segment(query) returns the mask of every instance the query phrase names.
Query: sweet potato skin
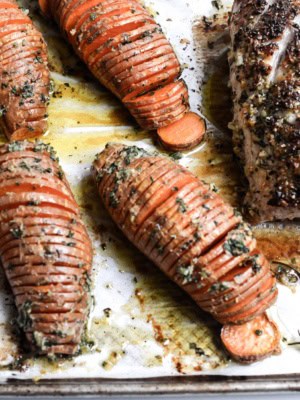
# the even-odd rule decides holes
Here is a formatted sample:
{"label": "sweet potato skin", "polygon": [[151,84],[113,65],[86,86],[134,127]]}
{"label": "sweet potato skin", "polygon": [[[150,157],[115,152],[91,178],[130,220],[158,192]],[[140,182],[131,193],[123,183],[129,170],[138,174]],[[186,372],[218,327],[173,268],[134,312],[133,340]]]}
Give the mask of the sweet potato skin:
{"label": "sweet potato skin", "polygon": [[[1,20],[0,47],[0,70],[1,82],[0,96],[1,112],[0,125],[3,131],[9,140],[21,140],[38,136],[44,133],[47,129],[47,106],[49,101],[50,79],[50,75],[48,67],[47,50],[46,45],[40,32],[36,29],[31,20],[17,5],[15,1],[0,3]],[[5,3],[11,3],[13,8],[7,8]]]}
{"label": "sweet potato skin", "polygon": [[[277,298],[276,280],[271,272],[269,263],[259,250],[249,225],[243,223],[241,216],[227,204],[205,183],[196,178],[193,174],[170,159],[156,154],[151,154],[135,146],[129,147],[118,144],[108,143],[105,148],[95,159],[92,170],[101,199],[113,219],[129,240],[167,275],[192,297],[197,304],[224,325],[221,334],[223,344],[234,359],[242,363],[249,363],[257,361],[280,351],[280,334],[276,325],[265,316],[265,312]],[[142,104],[152,101],[146,96]],[[258,337],[263,331],[265,342]],[[163,90],[161,97],[167,97]]]}
{"label": "sweet potato skin", "polygon": [[[169,159],[159,156],[154,156],[134,146],[130,147],[120,145],[108,144],[103,152],[97,157],[92,168],[101,198],[112,217],[128,238],[168,276],[177,283],[201,306],[211,313],[217,321],[237,324],[249,321],[269,307],[276,297],[277,291],[274,278],[265,257],[257,249],[256,242],[248,225],[243,223],[241,217],[204,183],[184,168]],[[265,283],[261,288],[246,291],[263,278]],[[263,288],[271,289],[269,295],[262,293]],[[157,169],[153,168],[160,160],[162,166]],[[192,198],[189,190],[184,191],[185,187],[192,187]],[[147,160],[151,161],[153,167],[147,167]],[[249,281],[248,287],[244,284],[246,277]],[[231,299],[235,299],[234,307]]]}
{"label": "sweet potato skin", "polygon": [[[108,0],[86,2],[69,0],[40,0],[40,6],[43,12],[53,17],[71,44],[78,55],[85,63],[97,79],[120,99],[143,129],[154,130],[171,124],[183,117],[189,110],[188,90],[181,80],[178,85],[181,89],[180,100],[177,93],[173,93],[167,89],[170,95],[161,96],[161,89],[173,83],[176,85],[181,72],[179,61],[171,45],[166,38],[161,29],[149,12],[139,1],[135,0],[114,1]],[[140,110],[137,103],[129,100],[150,93],[156,99],[156,110],[153,114],[151,103],[145,109]]]}
{"label": "sweet potato skin", "polygon": [[[0,188],[0,201],[1,205],[0,218],[0,257],[5,273],[14,295],[18,313],[16,320],[20,329],[27,337],[27,345],[34,354],[57,355],[72,355],[78,352],[89,310],[89,295],[91,267],[93,255],[91,243],[81,218],[79,209],[66,179],[60,167],[54,151],[51,147],[40,142],[25,142],[14,142],[0,146]],[[9,188],[7,194],[5,188]]]}

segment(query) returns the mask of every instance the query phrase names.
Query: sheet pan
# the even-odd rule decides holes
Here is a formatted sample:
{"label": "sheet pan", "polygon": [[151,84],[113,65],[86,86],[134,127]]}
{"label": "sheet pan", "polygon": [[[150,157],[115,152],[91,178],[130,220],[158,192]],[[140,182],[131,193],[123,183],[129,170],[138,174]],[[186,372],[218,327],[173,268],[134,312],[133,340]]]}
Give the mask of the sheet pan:
{"label": "sheet pan", "polygon": [[[280,285],[278,302],[270,311],[283,333],[282,354],[248,366],[241,366],[229,360],[219,341],[220,327],[208,316],[200,311],[190,299],[171,283],[118,232],[98,200],[90,173],[91,161],[109,140],[151,148],[156,148],[155,136],[139,129],[121,104],[95,81],[66,44],[55,25],[41,17],[34,2],[25,5],[43,32],[48,44],[54,89],[49,110],[50,125],[49,132],[44,139],[55,147],[80,205],[94,245],[93,290],[94,305],[91,312],[82,354],[71,360],[32,359],[23,354],[13,331],[11,322],[16,315],[9,289],[2,273],[0,279],[0,378],[0,394],[40,394],[146,393],[157,391],[167,393],[179,392],[276,390],[299,389],[300,359],[300,342],[299,284],[292,289]],[[208,182],[214,182],[228,202],[236,206],[240,204],[242,178],[233,156],[230,135],[227,125],[230,119],[230,100],[227,86],[228,74],[226,55],[228,40],[226,24],[231,1],[212,2],[208,0],[146,0],[146,4],[156,16],[173,45],[184,67],[183,75],[189,85],[192,109],[202,112],[208,119],[207,140],[194,151],[184,154],[179,161]],[[255,234],[270,261],[285,263],[300,271],[300,236],[299,223],[267,224],[256,227]],[[211,23],[214,29],[206,29]]]}

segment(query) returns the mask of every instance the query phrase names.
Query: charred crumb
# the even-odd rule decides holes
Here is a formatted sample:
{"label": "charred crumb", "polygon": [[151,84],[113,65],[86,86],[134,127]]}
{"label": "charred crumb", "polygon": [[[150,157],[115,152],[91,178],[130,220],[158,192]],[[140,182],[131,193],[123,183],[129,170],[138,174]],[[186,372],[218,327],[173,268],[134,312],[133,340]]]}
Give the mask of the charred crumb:
{"label": "charred crumb", "polygon": [[189,348],[195,351],[196,354],[200,356],[204,356],[205,354],[204,350],[200,347],[196,345],[198,344],[191,342],[193,343],[189,343]]}
{"label": "charred crumb", "polygon": [[57,90],[53,92],[52,95],[53,98],[62,98],[63,94],[62,91],[58,90]]}
{"label": "charred crumb", "polygon": [[264,335],[263,334],[263,331],[258,329],[256,330],[255,331],[255,335],[260,336]]}
{"label": "charred crumb", "polygon": [[111,312],[112,312],[111,308],[107,308],[103,310],[104,313],[107,318],[109,318],[111,316]]}
{"label": "charred crumb", "polygon": [[220,0],[212,0],[211,3],[213,7],[214,7],[218,10],[219,10],[223,9],[223,5]]}
{"label": "charred crumb", "polygon": [[210,20],[205,16],[204,17],[203,15],[202,20],[204,26],[204,30],[207,32],[211,31],[213,28],[213,22]]}

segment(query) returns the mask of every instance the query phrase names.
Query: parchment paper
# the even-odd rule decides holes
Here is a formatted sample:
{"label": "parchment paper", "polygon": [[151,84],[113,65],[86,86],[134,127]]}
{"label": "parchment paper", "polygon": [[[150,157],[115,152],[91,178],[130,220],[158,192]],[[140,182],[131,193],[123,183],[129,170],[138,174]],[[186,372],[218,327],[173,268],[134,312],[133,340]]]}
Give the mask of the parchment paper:
{"label": "parchment paper", "polygon": [[[81,355],[71,360],[59,360],[33,359],[24,357],[11,326],[15,311],[7,283],[1,273],[0,288],[0,383],[10,378],[26,379],[88,377],[129,378],[190,374],[260,375],[287,373],[300,373],[300,347],[291,343],[300,342],[300,287],[294,292],[280,284],[278,303],[269,311],[279,325],[284,339],[282,354],[248,366],[242,366],[228,360],[219,341],[219,326],[208,316],[202,313],[190,299],[164,277],[158,270],[133,248],[116,228],[100,205],[90,174],[90,166],[96,153],[100,151],[108,141],[117,141],[155,149],[154,136],[140,130],[119,102],[99,85],[90,75],[61,37],[55,25],[45,21],[36,13],[36,5],[30,3],[30,13],[44,33],[49,47],[50,62],[56,89],[49,108],[50,128],[45,140],[55,147],[80,205],[94,245],[93,286],[94,305],[88,324],[86,342]],[[222,14],[229,10],[232,1],[223,1],[221,9],[217,10],[210,0],[149,0],[145,2],[159,21],[185,67],[183,75],[189,85],[192,109],[203,111],[201,87],[210,71],[206,63],[207,57],[212,54],[216,59],[226,51],[226,41],[216,39],[215,50],[207,50],[207,41],[198,28],[203,16],[211,17],[215,13]],[[239,180],[228,134],[217,129],[213,123],[209,123],[207,141],[194,151],[184,155],[180,162],[208,181],[216,183],[224,197],[234,205],[238,204]],[[225,33],[225,25],[217,30],[220,39]],[[289,240],[299,242],[299,231],[294,234]],[[296,245],[294,257],[298,263],[299,249]],[[21,356],[21,363],[14,362]]]}

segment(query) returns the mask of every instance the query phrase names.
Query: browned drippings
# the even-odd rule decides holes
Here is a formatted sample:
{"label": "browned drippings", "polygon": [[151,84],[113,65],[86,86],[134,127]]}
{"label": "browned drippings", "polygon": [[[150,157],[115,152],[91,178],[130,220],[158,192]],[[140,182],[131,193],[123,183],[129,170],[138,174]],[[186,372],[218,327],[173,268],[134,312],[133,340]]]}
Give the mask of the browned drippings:
{"label": "browned drippings", "polygon": [[[154,331],[154,338],[163,348],[164,356],[171,355],[173,363],[179,372],[184,373],[189,373],[224,366],[227,362],[227,358],[219,341],[219,333],[220,327],[210,316],[204,313],[195,305],[193,301],[154,266],[149,262],[144,262],[142,256],[137,255],[134,260],[134,264],[137,268],[136,273],[137,281],[135,295],[127,305],[126,309],[134,308],[137,302],[140,305],[141,317],[151,323]],[[143,265],[142,271],[139,267]]]}
{"label": "browned drippings", "polygon": [[286,262],[292,267],[296,269],[300,272],[300,235],[299,230],[293,229],[282,229],[278,230],[265,228],[267,229],[256,228],[254,232],[256,237],[258,241],[259,246],[263,252],[270,261],[279,261]]}

